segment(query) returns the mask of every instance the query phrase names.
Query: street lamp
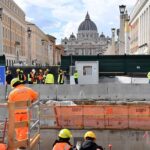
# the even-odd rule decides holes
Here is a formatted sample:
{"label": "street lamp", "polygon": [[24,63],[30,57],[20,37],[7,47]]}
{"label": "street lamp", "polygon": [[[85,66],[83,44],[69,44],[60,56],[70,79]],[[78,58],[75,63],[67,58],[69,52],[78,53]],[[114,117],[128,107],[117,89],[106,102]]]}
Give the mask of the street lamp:
{"label": "street lamp", "polygon": [[27,30],[28,36],[28,65],[31,65],[31,35],[32,31],[29,26]]}
{"label": "street lamp", "polygon": [[120,14],[120,27],[119,32],[120,30],[119,35],[119,41],[122,41],[120,42],[119,43],[119,54],[122,55],[125,53],[125,45],[122,43],[125,43],[125,29],[124,31],[125,27],[125,21],[127,16],[127,12],[125,11],[126,9],[126,5],[121,5],[119,6]]}
{"label": "street lamp", "polygon": [[111,29],[113,34],[115,34],[115,28],[113,28]]}
{"label": "street lamp", "polygon": [[3,8],[0,8],[0,55],[3,55],[3,29],[2,20]]}
{"label": "street lamp", "polygon": [[119,6],[120,14],[124,14],[125,13],[126,5],[121,5]]}

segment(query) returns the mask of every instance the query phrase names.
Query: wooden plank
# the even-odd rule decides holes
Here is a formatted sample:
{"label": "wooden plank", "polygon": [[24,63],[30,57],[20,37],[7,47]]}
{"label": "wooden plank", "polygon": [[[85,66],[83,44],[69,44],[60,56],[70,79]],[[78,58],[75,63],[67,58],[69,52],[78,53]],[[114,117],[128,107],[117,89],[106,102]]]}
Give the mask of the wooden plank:
{"label": "wooden plank", "polygon": [[8,103],[9,114],[8,127],[8,136],[7,134],[8,138],[8,148],[9,150],[13,150],[14,148],[15,134],[14,136],[15,129],[15,125],[14,127],[15,123],[15,119],[14,112],[15,107],[14,103]]}
{"label": "wooden plank", "polygon": [[27,121],[22,121],[20,122],[15,122],[15,128],[26,127],[28,127],[29,122]]}
{"label": "wooden plank", "polygon": [[14,148],[23,147],[21,146],[26,147],[28,146],[28,140],[26,139],[24,140],[14,142]]}
{"label": "wooden plank", "polygon": [[30,144],[30,149],[32,150],[39,141],[40,139],[40,134],[36,134],[34,137],[34,138],[31,139]]}

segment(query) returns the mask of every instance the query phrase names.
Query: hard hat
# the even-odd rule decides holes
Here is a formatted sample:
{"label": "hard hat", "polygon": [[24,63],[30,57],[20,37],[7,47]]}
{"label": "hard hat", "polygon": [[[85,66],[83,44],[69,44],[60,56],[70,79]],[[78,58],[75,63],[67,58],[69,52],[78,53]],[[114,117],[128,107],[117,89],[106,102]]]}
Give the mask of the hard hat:
{"label": "hard hat", "polygon": [[18,78],[15,78],[11,80],[11,85],[10,83],[11,87],[15,87],[14,86],[15,83],[20,82]]}
{"label": "hard hat", "polygon": [[9,70],[8,71],[7,69],[6,74],[9,74]]}
{"label": "hard hat", "polygon": [[21,73],[23,73],[23,70],[20,70]]}
{"label": "hard hat", "polygon": [[16,72],[19,72],[20,71],[19,67],[17,70],[16,68]]}
{"label": "hard hat", "polygon": [[61,138],[71,138],[72,136],[72,134],[70,130],[66,129],[62,129],[62,131],[61,129],[58,136]]}
{"label": "hard hat", "polygon": [[39,69],[39,72],[42,72],[42,69]]}
{"label": "hard hat", "polygon": [[32,69],[32,72],[35,73],[36,72],[35,69]]}
{"label": "hard hat", "polygon": [[94,132],[90,131],[89,131],[85,133],[84,138],[85,140],[87,137],[91,138],[96,139],[96,136]]}

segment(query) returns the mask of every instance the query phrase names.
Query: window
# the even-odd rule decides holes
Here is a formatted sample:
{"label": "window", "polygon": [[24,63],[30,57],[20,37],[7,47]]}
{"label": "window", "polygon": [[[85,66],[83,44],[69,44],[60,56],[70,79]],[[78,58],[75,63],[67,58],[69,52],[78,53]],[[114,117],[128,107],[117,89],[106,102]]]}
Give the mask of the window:
{"label": "window", "polygon": [[84,76],[88,75],[92,75],[92,66],[83,66],[83,74]]}

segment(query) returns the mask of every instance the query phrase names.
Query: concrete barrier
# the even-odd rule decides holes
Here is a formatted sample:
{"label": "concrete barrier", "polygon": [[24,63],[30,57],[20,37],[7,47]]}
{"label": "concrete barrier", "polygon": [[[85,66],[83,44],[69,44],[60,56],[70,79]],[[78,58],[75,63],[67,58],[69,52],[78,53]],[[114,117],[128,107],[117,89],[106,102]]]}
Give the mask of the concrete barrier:
{"label": "concrete barrier", "polygon": [[[112,150],[149,150],[150,145],[149,144],[150,140],[149,138],[150,134],[149,131],[142,131],[126,130],[122,131],[118,130],[113,131],[111,130],[92,130],[96,135],[97,137],[96,142],[97,144],[102,146],[107,150],[109,149],[108,145],[111,144],[112,144]],[[52,149],[52,146],[55,141],[58,137],[59,129],[51,129],[49,130],[42,130],[41,133],[41,149],[45,150],[48,149]],[[73,138],[70,140],[73,145],[76,145],[76,142],[79,141],[84,140],[83,138],[84,134],[89,130],[71,130],[72,134],[73,134]]]}
{"label": "concrete barrier", "polygon": [[[150,100],[150,85],[148,84],[130,84],[110,83],[100,83],[102,84],[94,85],[66,85],[68,84],[60,85],[27,85],[30,87],[34,89],[39,92],[40,99],[62,100],[114,100],[118,101],[129,100]],[[7,87],[7,91],[5,86],[0,86],[0,98],[1,100],[5,99],[6,92],[8,96],[11,89],[10,87]]]}

